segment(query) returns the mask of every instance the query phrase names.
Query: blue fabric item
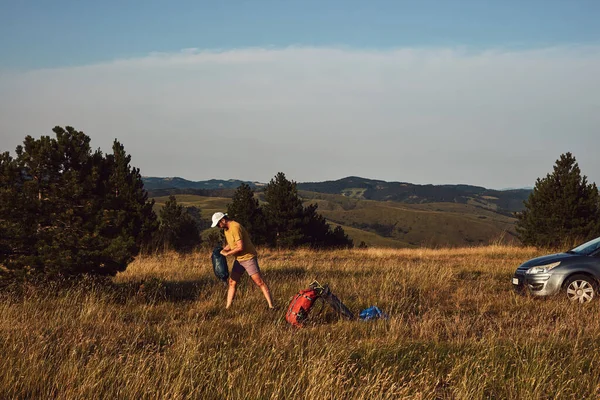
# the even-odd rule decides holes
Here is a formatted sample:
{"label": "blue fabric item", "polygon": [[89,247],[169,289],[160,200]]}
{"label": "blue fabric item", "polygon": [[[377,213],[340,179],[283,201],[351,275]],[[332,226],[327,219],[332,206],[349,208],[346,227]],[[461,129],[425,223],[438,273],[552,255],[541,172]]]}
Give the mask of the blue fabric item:
{"label": "blue fabric item", "polygon": [[229,274],[228,268],[227,261],[226,257],[219,253],[223,247],[215,247],[212,254],[212,259],[213,269],[216,277],[224,282],[228,282]]}
{"label": "blue fabric item", "polygon": [[375,306],[372,306],[366,309],[365,309],[360,312],[359,317],[362,320],[368,320],[381,318],[386,319],[388,319],[388,315]]}

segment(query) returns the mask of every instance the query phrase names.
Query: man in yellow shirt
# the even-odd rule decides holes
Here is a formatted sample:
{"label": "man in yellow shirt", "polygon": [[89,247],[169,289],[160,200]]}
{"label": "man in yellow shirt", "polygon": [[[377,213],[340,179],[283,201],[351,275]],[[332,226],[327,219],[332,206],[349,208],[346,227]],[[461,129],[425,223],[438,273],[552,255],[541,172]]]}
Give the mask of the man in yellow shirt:
{"label": "man in yellow shirt", "polygon": [[225,256],[235,256],[235,259],[230,276],[227,296],[226,309],[230,307],[234,298],[236,290],[236,286],[245,270],[255,283],[261,290],[267,302],[270,310],[274,308],[269,288],[263,279],[259,267],[257,259],[257,252],[247,232],[242,225],[233,220],[229,219],[227,215],[221,212],[213,213],[212,220],[212,227],[218,227],[225,230],[224,232],[227,244],[220,253]]}

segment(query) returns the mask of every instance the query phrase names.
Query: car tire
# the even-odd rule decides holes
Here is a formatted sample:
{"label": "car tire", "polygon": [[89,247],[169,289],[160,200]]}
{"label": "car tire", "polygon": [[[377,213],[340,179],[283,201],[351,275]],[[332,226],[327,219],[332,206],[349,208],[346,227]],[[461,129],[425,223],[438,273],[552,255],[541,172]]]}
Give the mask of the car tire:
{"label": "car tire", "polygon": [[588,275],[577,274],[568,278],[564,285],[564,290],[567,297],[571,302],[583,304],[588,303],[594,299],[598,294],[598,285],[596,281]]}

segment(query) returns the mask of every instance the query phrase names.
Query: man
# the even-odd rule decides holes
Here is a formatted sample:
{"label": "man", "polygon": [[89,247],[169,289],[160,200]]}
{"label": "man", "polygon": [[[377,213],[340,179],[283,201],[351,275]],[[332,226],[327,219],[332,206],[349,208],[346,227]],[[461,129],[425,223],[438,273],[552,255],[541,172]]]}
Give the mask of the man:
{"label": "man", "polygon": [[269,288],[261,275],[257,259],[257,253],[253,244],[247,232],[244,227],[235,221],[228,218],[227,214],[220,212],[215,212],[212,217],[212,227],[218,227],[223,229],[227,243],[220,253],[225,256],[235,256],[235,259],[230,276],[227,296],[226,309],[230,307],[235,295],[236,290],[236,286],[240,279],[245,270],[253,281],[261,290],[268,304],[269,310],[274,308]]}

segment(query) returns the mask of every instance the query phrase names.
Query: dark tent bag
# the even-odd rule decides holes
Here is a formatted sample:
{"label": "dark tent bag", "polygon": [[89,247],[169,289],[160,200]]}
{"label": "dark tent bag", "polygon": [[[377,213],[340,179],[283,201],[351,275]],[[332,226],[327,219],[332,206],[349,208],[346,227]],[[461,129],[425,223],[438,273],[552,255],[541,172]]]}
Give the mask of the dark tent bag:
{"label": "dark tent bag", "polygon": [[327,284],[322,289],[321,293],[321,297],[340,315],[350,320],[356,319],[355,318],[354,314],[350,311],[346,305],[344,305],[338,297],[332,293]]}
{"label": "dark tent bag", "polygon": [[215,247],[212,253],[212,259],[213,269],[215,276],[223,282],[227,282],[229,277],[229,273],[228,268],[227,261],[226,257],[221,254],[222,247]]}

